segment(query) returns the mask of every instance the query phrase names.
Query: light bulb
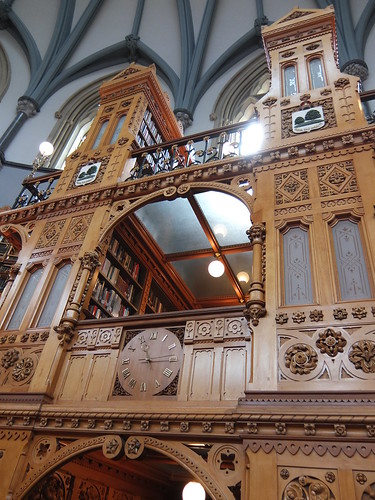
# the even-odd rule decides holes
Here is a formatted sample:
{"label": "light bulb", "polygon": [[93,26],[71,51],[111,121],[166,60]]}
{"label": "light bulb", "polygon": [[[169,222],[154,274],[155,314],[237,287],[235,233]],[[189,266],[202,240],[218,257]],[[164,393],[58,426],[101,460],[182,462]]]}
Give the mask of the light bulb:
{"label": "light bulb", "polygon": [[260,149],[262,145],[263,140],[264,132],[262,125],[258,122],[254,122],[249,125],[242,133],[240,150],[242,155],[244,156],[256,153]]}
{"label": "light bulb", "polygon": [[227,234],[227,229],[225,225],[223,224],[216,224],[213,228],[214,234],[217,236],[225,237]]}
{"label": "light bulb", "polygon": [[225,268],[222,262],[218,260],[214,260],[209,264],[208,269],[209,274],[213,277],[221,277],[224,273]]}
{"label": "light bulb", "polygon": [[238,281],[239,280],[241,282],[248,283],[249,281],[249,276],[247,272],[242,271],[237,274]]}
{"label": "light bulb", "polygon": [[52,155],[54,149],[53,145],[49,142],[47,141],[43,141],[39,146],[39,151],[42,155],[47,157]]}
{"label": "light bulb", "polygon": [[191,482],[187,483],[184,488],[182,494],[182,499],[185,500],[204,500],[206,497],[205,491],[203,487],[200,483],[191,481]]}

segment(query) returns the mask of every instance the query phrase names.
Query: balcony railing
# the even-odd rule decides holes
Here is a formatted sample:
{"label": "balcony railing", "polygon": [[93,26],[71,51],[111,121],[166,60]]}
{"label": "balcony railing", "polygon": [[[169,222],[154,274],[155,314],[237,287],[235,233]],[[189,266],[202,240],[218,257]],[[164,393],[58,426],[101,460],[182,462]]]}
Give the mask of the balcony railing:
{"label": "balcony railing", "polygon": [[244,131],[254,120],[239,123],[189,136],[183,137],[177,140],[167,142],[136,150],[132,153],[133,163],[132,167],[129,173],[129,177],[125,180],[135,180],[147,176],[168,172],[193,166],[197,166],[214,161],[241,155],[241,145]]}
{"label": "balcony railing", "polygon": [[54,189],[62,171],[53,171],[53,172],[42,175],[38,177],[27,177],[22,183],[23,187],[12,208],[14,209],[18,208],[22,208],[36,203],[48,199]]}

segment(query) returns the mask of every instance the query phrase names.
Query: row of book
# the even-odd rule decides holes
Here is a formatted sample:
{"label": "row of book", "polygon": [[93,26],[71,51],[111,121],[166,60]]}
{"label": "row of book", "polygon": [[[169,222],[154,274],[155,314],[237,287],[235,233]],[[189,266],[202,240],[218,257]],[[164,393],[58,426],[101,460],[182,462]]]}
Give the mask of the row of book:
{"label": "row of book", "polygon": [[157,313],[162,312],[166,309],[165,306],[160,299],[155,293],[153,289],[151,288],[147,301],[149,306]]}
{"label": "row of book", "polygon": [[[129,273],[135,280],[138,280],[140,267],[139,263],[129,254],[123,245],[119,241],[117,238],[113,237],[108,248],[118,261]],[[111,281],[115,281],[106,273],[111,271],[111,272],[118,276],[120,269],[115,266],[106,258],[103,264],[102,269],[102,273],[106,275]],[[117,271],[111,269],[111,266],[116,267]]]}
{"label": "row of book", "polygon": [[[91,304],[89,307],[89,312],[98,319],[102,318],[103,317],[107,317],[107,315],[99,306],[95,304]],[[117,317],[123,317],[128,316],[130,315],[130,311],[129,307],[124,307],[124,309],[120,308],[119,313]],[[113,312],[112,315],[114,315]]]}
{"label": "row of book", "polygon": [[162,138],[152,118],[152,114],[150,110],[146,110],[143,121],[141,125],[141,131],[143,135],[142,127],[145,121],[149,130],[155,139],[157,143],[161,143],[162,142]]}
{"label": "row of book", "polygon": [[[117,293],[117,291],[110,287],[102,280],[98,279],[93,292],[93,298],[99,302],[112,316],[118,317],[127,315],[124,312],[128,306],[123,303],[123,297]],[[134,285],[128,283],[119,276],[117,287],[122,295],[131,303],[134,295]],[[121,286],[120,289],[119,282]]]}

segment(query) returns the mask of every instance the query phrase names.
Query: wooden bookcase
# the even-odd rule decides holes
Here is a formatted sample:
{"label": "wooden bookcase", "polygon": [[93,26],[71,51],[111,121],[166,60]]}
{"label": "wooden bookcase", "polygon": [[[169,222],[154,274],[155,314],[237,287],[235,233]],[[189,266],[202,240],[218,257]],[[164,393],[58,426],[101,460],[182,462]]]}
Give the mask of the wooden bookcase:
{"label": "wooden bookcase", "polygon": [[110,317],[122,317],[139,314],[159,313],[165,311],[177,310],[177,308],[162,290],[152,273],[149,265],[141,259],[132,251],[119,231],[114,231],[107,250],[106,255],[101,267],[93,290],[88,308],[87,316],[99,318]]}
{"label": "wooden bookcase", "polygon": [[137,146],[140,148],[148,147],[163,142],[162,136],[153,118],[151,111],[147,109],[144,114],[136,139]]}

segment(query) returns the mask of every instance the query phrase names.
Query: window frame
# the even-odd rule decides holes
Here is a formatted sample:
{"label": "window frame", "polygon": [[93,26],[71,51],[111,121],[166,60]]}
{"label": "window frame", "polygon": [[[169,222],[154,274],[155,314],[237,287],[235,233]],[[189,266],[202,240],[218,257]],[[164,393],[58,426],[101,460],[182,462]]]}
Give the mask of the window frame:
{"label": "window frame", "polygon": [[[306,59],[307,73],[308,73],[309,87],[312,90],[322,89],[328,85],[327,74],[324,63],[324,59],[322,55],[323,54],[317,53],[309,55]],[[312,79],[310,63],[315,59],[321,60],[320,61],[324,80],[324,84],[322,86],[318,87],[313,87],[312,83]]]}

